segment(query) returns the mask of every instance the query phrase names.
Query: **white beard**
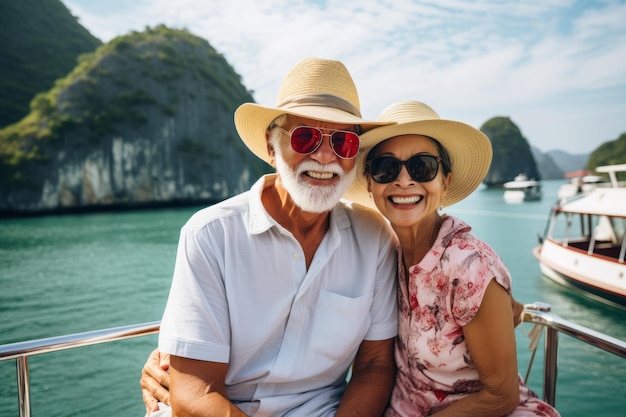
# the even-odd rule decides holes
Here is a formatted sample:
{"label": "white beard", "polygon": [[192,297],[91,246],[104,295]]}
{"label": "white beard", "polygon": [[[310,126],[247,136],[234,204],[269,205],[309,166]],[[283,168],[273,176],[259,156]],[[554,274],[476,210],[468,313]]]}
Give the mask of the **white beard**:
{"label": "white beard", "polygon": [[[297,166],[295,170],[290,167],[284,160],[280,151],[279,146],[274,146],[275,154],[276,171],[280,177],[283,185],[290,195],[295,204],[304,211],[315,213],[321,213],[330,211],[340,200],[343,194],[352,183],[356,174],[355,168],[346,173],[338,163],[326,164],[321,164],[313,160],[308,160],[304,161]],[[340,176],[340,180],[333,185],[323,186],[310,185],[301,179],[301,174],[306,171],[331,172]]]}

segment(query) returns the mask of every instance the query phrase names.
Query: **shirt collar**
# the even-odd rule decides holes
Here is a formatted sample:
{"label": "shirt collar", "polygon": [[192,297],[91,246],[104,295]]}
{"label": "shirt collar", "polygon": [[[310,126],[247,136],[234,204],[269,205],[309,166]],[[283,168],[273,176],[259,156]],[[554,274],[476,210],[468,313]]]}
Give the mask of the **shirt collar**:
{"label": "shirt collar", "polygon": [[[251,188],[249,194],[249,200],[250,214],[248,227],[250,234],[259,234],[268,230],[272,227],[280,227],[280,225],[269,215],[262,202],[262,193],[264,189],[270,186],[276,181],[277,173],[265,175],[255,182]],[[332,209],[330,219],[330,229],[337,228],[345,228],[350,226],[350,220],[344,203],[339,203]]]}
{"label": "shirt collar", "polygon": [[275,174],[267,174],[258,179],[251,188],[248,196],[249,202],[250,212],[248,229],[250,234],[259,234],[266,231],[276,224],[276,223],[267,212],[262,202],[262,193],[264,189],[275,182],[277,175]]}

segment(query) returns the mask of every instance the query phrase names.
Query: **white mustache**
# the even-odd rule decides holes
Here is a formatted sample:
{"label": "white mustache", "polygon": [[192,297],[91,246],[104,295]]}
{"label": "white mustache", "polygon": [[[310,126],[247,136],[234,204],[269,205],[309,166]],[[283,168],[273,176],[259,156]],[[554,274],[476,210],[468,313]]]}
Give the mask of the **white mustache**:
{"label": "white mustache", "polygon": [[322,164],[316,161],[310,160],[305,160],[298,165],[296,169],[296,173],[298,176],[303,173],[308,171],[325,172],[330,172],[339,175],[343,175],[344,171],[338,163]]}

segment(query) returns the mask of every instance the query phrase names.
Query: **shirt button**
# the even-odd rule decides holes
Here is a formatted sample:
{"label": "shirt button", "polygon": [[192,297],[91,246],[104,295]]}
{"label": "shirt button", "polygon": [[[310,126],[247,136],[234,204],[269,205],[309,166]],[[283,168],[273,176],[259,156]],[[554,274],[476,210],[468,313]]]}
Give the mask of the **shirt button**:
{"label": "shirt button", "polygon": [[296,253],[297,254],[293,254],[293,258],[294,260],[298,260],[300,259],[300,255]]}

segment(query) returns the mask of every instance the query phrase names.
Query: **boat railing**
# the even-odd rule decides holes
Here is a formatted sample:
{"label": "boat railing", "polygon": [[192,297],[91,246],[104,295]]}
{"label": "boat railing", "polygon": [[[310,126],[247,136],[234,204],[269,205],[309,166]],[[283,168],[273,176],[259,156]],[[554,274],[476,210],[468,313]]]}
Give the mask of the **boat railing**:
{"label": "boat railing", "polygon": [[28,360],[30,356],[97,344],[116,341],[158,333],[160,321],[123,326],[53,337],[0,345],[0,361],[12,359],[16,359],[16,376],[20,417],[30,417],[31,413],[30,390]]}
{"label": "boat railing", "polygon": [[[617,246],[615,237],[614,233],[610,236],[606,236],[606,231],[602,224],[598,224],[594,229],[590,239],[587,251],[587,255],[593,255],[595,252],[601,254],[603,249],[611,253],[613,248],[619,249],[619,246]],[[611,257],[612,258],[617,259],[616,252]],[[597,237],[600,235],[600,238]]]}
{"label": "boat railing", "polygon": [[[158,333],[160,322],[152,322],[118,327],[34,340],[9,344],[0,345],[0,361],[16,359],[16,376],[20,417],[30,417],[30,389],[28,365],[28,360],[30,356],[74,348],[144,336]],[[550,311],[550,306],[545,303],[538,302],[524,306],[523,321],[536,324],[544,327],[546,331],[544,342],[543,387],[543,399],[553,406],[556,401],[558,342],[558,334],[563,333],[593,346],[626,359],[626,342],[602,333],[566,320]]]}

